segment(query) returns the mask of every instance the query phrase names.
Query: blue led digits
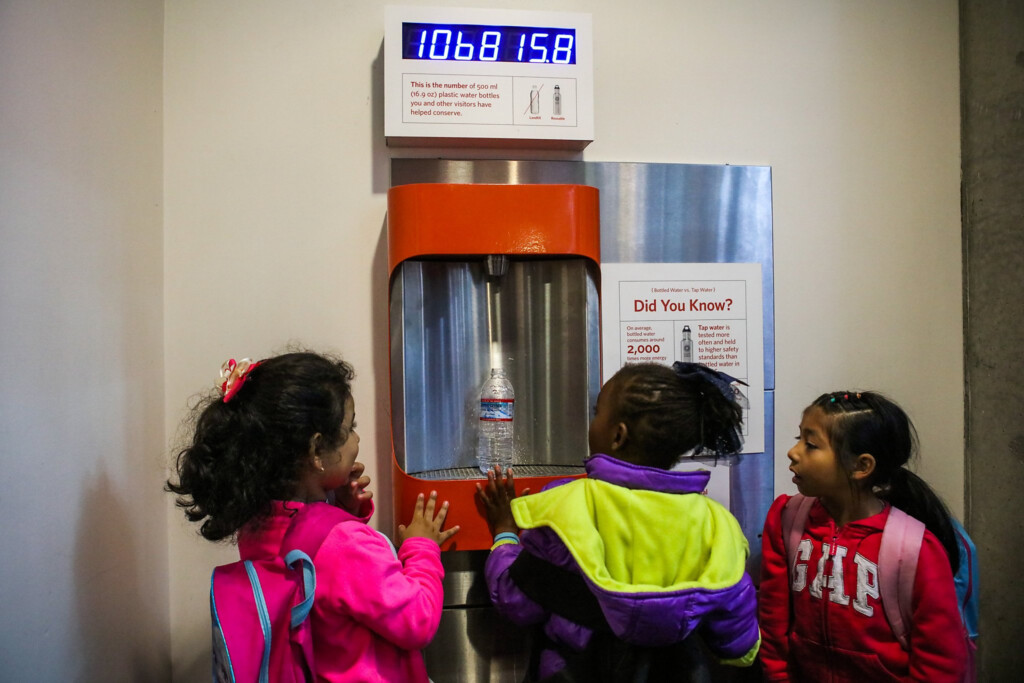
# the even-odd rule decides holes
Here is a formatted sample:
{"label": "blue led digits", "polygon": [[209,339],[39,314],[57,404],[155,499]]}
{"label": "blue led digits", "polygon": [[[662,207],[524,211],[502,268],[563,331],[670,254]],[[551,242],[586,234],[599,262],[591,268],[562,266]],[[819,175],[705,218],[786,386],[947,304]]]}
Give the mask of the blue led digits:
{"label": "blue led digits", "polygon": [[403,59],[424,60],[491,62],[523,62],[545,64],[576,64],[575,29],[542,27],[531,27],[403,22]]}

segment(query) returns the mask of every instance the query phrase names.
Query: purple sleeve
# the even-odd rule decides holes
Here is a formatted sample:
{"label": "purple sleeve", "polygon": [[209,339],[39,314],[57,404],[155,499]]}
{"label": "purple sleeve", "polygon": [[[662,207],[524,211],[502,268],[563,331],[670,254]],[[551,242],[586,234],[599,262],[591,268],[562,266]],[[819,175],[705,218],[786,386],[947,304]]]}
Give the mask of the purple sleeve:
{"label": "purple sleeve", "polygon": [[498,613],[512,622],[522,626],[537,624],[545,620],[547,616],[546,611],[530,599],[514,584],[509,575],[509,569],[522,550],[522,545],[509,543],[498,546],[489,555],[485,565],[485,576],[490,598]]}

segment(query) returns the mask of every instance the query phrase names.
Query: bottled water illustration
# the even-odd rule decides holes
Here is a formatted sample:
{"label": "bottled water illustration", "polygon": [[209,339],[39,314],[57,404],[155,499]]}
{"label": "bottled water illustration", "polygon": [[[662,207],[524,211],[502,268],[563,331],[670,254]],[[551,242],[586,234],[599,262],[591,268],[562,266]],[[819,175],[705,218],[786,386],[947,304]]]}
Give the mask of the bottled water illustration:
{"label": "bottled water illustration", "polygon": [[533,86],[530,93],[530,114],[539,114],[540,110],[540,94],[537,86]]}
{"label": "bottled water illustration", "polygon": [[552,99],[552,116],[560,116],[562,112],[561,109],[561,98],[560,87],[557,85],[555,85],[553,90]]}
{"label": "bottled water illustration", "polygon": [[512,464],[514,453],[513,447],[514,417],[514,391],[511,383],[501,368],[492,368],[490,376],[481,389],[480,402],[477,457],[479,469],[484,473],[492,470],[494,465],[499,464],[504,471]]}

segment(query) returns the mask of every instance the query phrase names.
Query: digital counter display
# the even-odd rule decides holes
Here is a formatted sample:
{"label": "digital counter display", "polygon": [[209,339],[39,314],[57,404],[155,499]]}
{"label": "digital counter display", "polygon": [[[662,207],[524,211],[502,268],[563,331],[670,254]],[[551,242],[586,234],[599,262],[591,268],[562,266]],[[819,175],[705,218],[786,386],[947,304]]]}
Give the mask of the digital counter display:
{"label": "digital counter display", "polygon": [[508,62],[571,65],[576,63],[576,30],[567,28],[402,22],[403,59],[414,60],[484,62]]}

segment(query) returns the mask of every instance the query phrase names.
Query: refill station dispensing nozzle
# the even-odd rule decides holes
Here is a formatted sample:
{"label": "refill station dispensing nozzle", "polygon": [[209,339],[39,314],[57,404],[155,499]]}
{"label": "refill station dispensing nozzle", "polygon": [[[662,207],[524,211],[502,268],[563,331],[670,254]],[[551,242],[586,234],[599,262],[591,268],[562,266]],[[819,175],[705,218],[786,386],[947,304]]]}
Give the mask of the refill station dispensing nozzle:
{"label": "refill station dispensing nozzle", "polygon": [[508,256],[504,254],[499,254],[495,255],[487,255],[485,258],[485,272],[488,277],[502,277],[507,274],[509,263]]}
{"label": "refill station dispensing nozzle", "polygon": [[500,279],[507,274],[509,266],[508,256],[504,254],[490,254],[485,256],[485,272],[487,276],[486,290],[488,335],[491,363],[491,368],[499,368],[503,367],[500,343],[501,337],[500,321],[501,317],[501,290]]}

